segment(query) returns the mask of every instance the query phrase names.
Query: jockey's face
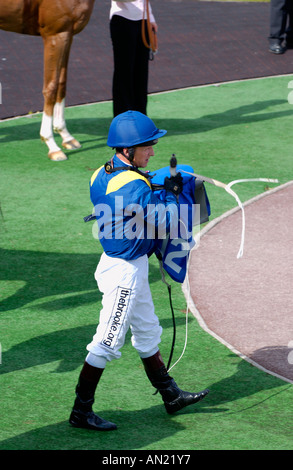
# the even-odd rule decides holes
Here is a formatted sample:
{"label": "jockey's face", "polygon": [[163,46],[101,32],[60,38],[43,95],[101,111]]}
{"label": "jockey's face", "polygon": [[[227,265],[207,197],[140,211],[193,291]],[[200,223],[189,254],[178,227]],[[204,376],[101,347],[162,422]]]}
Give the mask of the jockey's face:
{"label": "jockey's face", "polygon": [[154,151],[152,146],[137,146],[139,147],[135,147],[134,156],[132,163],[136,166],[138,167],[145,168],[147,165],[151,156],[154,156]]}

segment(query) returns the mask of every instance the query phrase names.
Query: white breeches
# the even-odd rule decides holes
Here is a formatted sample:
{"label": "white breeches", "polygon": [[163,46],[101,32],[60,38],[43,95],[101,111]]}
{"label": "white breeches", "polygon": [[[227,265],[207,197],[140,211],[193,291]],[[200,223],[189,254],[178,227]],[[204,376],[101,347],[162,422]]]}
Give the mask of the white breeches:
{"label": "white breeches", "polygon": [[141,357],[146,357],[155,353],[161,340],[162,329],[155,313],[148,280],[148,257],[145,255],[133,261],[128,261],[117,258],[112,258],[103,253],[95,273],[95,277],[100,291],[103,295],[98,327],[92,341],[86,348],[89,352],[108,361],[121,357],[120,349],[124,344],[126,334],[130,327],[132,335],[131,340],[133,346]]}

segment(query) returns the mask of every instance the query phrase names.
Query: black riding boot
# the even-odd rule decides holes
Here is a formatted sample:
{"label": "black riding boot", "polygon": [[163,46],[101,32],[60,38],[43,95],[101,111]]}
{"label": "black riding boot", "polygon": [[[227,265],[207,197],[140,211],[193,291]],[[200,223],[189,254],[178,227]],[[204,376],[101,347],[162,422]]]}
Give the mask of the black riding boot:
{"label": "black riding boot", "polygon": [[209,392],[208,388],[198,393],[192,393],[183,391],[178,387],[173,378],[169,376],[159,351],[154,355],[146,359],[142,359],[147,376],[152,384],[161,394],[166,410],[170,414],[172,414],[187,406],[202,400]]}
{"label": "black riding boot", "polygon": [[80,374],[78,384],[76,388],[76,397],[72,411],[69,420],[70,424],[75,427],[91,429],[105,431],[117,429],[117,425],[97,416],[92,410],[92,406],[94,402],[94,397],[97,386],[104,369],[94,367],[85,362],[82,370]]}

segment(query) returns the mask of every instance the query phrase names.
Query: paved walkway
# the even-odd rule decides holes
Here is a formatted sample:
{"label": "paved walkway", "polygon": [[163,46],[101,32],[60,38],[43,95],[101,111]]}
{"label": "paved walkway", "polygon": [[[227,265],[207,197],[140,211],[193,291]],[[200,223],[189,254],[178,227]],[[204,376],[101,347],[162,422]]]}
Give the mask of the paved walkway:
{"label": "paved walkway", "polygon": [[[285,55],[277,56],[268,52],[269,3],[247,3],[186,0],[152,0],[153,9],[159,28],[159,51],[150,67],[149,93],[211,83],[250,78],[293,73],[293,50],[288,50]],[[70,59],[66,102],[68,106],[111,99],[113,63],[111,42],[109,32],[109,3],[96,1],[91,19],[85,30],[74,38]],[[0,31],[0,81],[2,85],[2,103],[0,107],[0,119],[26,114],[30,111],[42,111],[43,103],[42,91],[43,57],[43,46],[40,38]]]}
{"label": "paved walkway", "polygon": [[202,327],[241,356],[261,368],[293,384],[293,329],[292,325],[293,249],[293,181],[265,193],[247,202],[245,206],[246,229],[243,258],[236,259],[240,243],[242,222],[240,209],[230,211],[207,225],[200,239],[199,247],[193,251],[190,259],[189,278],[191,300],[190,309],[195,315]]}

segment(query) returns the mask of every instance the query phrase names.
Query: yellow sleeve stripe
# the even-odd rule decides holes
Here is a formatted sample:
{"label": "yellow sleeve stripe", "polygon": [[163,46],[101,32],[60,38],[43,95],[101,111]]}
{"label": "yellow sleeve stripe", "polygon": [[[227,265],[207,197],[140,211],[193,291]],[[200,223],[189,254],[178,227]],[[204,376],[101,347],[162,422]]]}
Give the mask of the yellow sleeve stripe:
{"label": "yellow sleeve stripe", "polygon": [[92,176],[90,182],[91,186],[92,186],[99,172],[104,166],[104,165],[102,166],[95,171]]}
{"label": "yellow sleeve stripe", "polygon": [[109,182],[107,188],[106,195],[110,193],[118,190],[126,184],[132,181],[139,179],[145,181],[147,185],[151,188],[151,185],[148,179],[141,175],[133,171],[124,171],[113,177]]}

